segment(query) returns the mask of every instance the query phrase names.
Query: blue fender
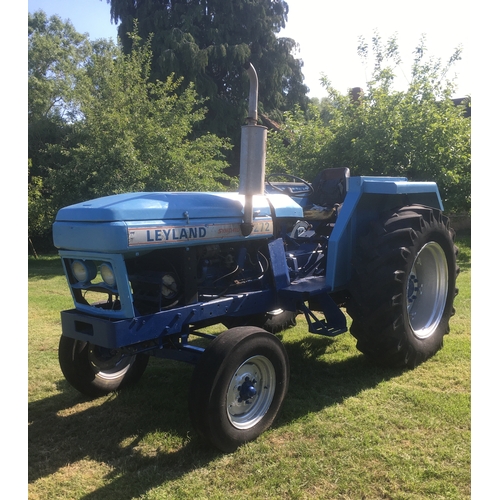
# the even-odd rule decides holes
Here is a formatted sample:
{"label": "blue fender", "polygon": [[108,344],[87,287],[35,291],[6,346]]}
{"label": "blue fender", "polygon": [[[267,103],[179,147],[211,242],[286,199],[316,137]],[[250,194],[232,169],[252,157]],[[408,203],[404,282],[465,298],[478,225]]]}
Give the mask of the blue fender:
{"label": "blue fender", "polygon": [[443,210],[443,206],[437,185],[433,182],[409,182],[405,177],[371,177],[361,176],[349,178],[347,194],[332,232],[329,238],[326,274],[326,282],[332,291],[345,289],[349,283],[350,277],[351,263],[355,249],[356,241],[359,241],[359,237],[367,232],[370,222],[378,218],[381,213],[392,208],[413,204],[420,204]]}

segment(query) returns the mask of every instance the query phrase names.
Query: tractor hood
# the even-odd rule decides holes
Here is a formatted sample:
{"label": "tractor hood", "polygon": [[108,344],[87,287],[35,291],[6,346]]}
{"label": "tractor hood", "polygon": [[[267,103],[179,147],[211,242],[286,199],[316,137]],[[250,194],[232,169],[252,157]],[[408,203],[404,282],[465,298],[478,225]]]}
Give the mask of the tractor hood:
{"label": "tractor hood", "polygon": [[[91,222],[166,220],[176,220],[190,218],[202,219],[204,218],[241,217],[243,197],[230,193],[210,193],[188,192],[173,193],[151,192],[149,193],[130,193],[108,196],[80,203],[63,208],[57,214],[56,221]],[[263,199],[260,206],[255,208],[264,211],[265,215],[270,215],[268,203]]]}
{"label": "tractor hood", "polygon": [[[154,246],[168,246],[216,242],[221,239],[236,240],[243,238],[240,228],[244,212],[245,196],[237,193],[215,193],[183,192],[171,193],[154,192],[150,193],[131,193],[108,196],[80,203],[63,208],[58,212],[53,228],[53,238],[56,248],[70,250],[125,253],[133,250],[150,249]],[[252,208],[256,223],[253,232],[248,236],[252,238],[268,238],[272,236],[273,219],[272,214],[278,217],[300,218],[303,214],[302,208],[288,196],[281,194],[253,195]]]}

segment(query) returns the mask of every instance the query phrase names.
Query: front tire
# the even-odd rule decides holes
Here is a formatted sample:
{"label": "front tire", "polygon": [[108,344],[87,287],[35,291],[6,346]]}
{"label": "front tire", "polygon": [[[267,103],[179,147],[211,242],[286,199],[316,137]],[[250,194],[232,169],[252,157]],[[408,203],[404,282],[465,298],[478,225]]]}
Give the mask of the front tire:
{"label": "front tire", "polygon": [[68,382],[84,395],[92,397],[99,397],[124,388],[138,381],[145,371],[150,357],[145,354],[139,354],[132,356],[124,355],[118,351],[102,348],[91,343],[73,339],[63,335],[60,340],[59,347],[59,361],[62,372]]}
{"label": "front tire", "polygon": [[270,427],[278,414],[287,391],[289,382],[289,361],[282,343],[273,335],[257,327],[237,327],[225,331],[212,341],[203,354],[193,373],[189,401],[189,411],[193,425],[199,434],[221,451],[232,452],[242,444],[253,440]]}
{"label": "front tire", "polygon": [[375,224],[360,246],[360,251],[355,260],[351,291],[352,298],[347,305],[347,310],[352,319],[351,333],[357,340],[357,349],[378,363],[386,366],[399,367],[403,366],[414,367],[432,356],[442,347],[444,335],[449,332],[449,321],[454,312],[453,301],[457,292],[455,286],[458,269],[456,263],[457,248],[454,244],[454,231],[450,228],[448,219],[437,209],[415,205],[400,208],[384,216]]}

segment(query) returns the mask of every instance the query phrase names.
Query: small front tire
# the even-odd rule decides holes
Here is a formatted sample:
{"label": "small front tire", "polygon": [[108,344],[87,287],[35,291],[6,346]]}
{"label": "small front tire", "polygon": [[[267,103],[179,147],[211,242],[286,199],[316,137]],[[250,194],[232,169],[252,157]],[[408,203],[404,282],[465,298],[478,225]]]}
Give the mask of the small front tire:
{"label": "small front tire", "polygon": [[59,361],[62,372],[68,382],[84,395],[92,397],[99,397],[131,385],[139,380],[146,368],[150,357],[142,353],[130,356],[116,351],[100,347],[90,343],[73,339],[63,335],[60,340],[59,347]]}
{"label": "small front tire", "polygon": [[225,452],[232,452],[242,444],[254,440],[272,425],[280,409],[287,391],[289,382],[289,361],[282,343],[273,335],[257,327],[237,327],[225,331],[212,341],[202,356],[193,373],[189,401],[190,417],[197,432],[218,449]]}

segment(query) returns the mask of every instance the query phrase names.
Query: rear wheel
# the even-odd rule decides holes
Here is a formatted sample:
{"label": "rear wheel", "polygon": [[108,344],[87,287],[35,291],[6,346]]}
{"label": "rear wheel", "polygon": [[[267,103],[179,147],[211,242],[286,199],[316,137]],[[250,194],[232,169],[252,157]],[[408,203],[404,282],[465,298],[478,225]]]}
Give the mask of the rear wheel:
{"label": "rear wheel", "polygon": [[123,388],[137,382],[143,374],[149,361],[149,356],[145,354],[126,355],[119,351],[103,348],[90,343],[73,339],[65,336],[61,336],[59,347],[59,361],[62,372],[68,382],[81,393],[91,397],[98,397]]}
{"label": "rear wheel", "polygon": [[439,210],[416,205],[400,208],[384,216],[375,225],[362,243],[355,263],[351,291],[352,299],[348,302],[347,310],[353,320],[350,331],[357,340],[358,349],[377,362],[389,366],[405,366],[414,367],[434,354],[441,348],[444,335],[449,332],[449,321],[454,312],[453,301],[456,294],[455,284],[458,271],[456,264],[457,249],[454,243],[454,232],[449,226],[448,220]]}
{"label": "rear wheel", "polygon": [[193,373],[189,402],[190,417],[196,430],[214,446],[225,452],[231,452],[244,443],[255,439],[263,432],[271,426],[281,407],[288,388],[289,378],[289,364],[286,352],[281,342],[273,335],[257,327],[237,327],[225,331],[212,341],[202,356]]}

